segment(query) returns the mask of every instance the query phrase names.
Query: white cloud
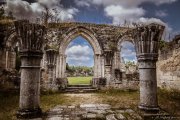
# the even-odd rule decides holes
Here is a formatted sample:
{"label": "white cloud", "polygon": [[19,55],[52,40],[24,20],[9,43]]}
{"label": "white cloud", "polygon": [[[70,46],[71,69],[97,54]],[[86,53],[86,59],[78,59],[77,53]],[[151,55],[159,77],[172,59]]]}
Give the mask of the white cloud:
{"label": "white cloud", "polygon": [[135,51],[135,47],[131,42],[125,41],[123,43],[122,41],[121,48],[121,53],[120,51],[121,60],[123,58],[125,62],[130,61],[135,61],[133,62],[137,63],[136,52]]}
{"label": "white cloud", "polygon": [[121,46],[121,57],[123,57],[125,59],[132,60],[136,59],[136,54],[134,45],[131,43],[126,41],[122,43]]}
{"label": "white cloud", "polygon": [[37,0],[39,4],[44,5],[48,7],[52,7],[55,6],[59,4],[61,0]]}
{"label": "white cloud", "polygon": [[68,48],[67,47],[66,54],[70,56],[72,55],[81,56],[87,56],[92,55],[92,49],[88,46],[74,45],[76,46],[72,46]]}
{"label": "white cloud", "polygon": [[110,5],[112,6],[107,6],[105,9],[105,11],[106,15],[113,18],[113,22],[114,24],[118,24],[124,22],[124,20],[127,20],[132,22],[132,21],[136,20],[140,17],[144,15],[145,11],[141,8],[125,8],[121,6],[117,5]]}
{"label": "white cloud", "polygon": [[90,3],[88,1],[84,0],[75,0],[76,5],[82,7],[84,6],[89,7],[90,5]]}
{"label": "white cloud", "polygon": [[[36,0],[38,1],[34,3],[30,3],[22,0],[7,0],[7,5],[5,9],[7,13],[10,12],[12,12],[14,16],[18,19],[21,19],[40,18],[43,11],[44,11],[44,7],[42,6],[46,6],[51,9],[56,9],[57,13],[59,13],[60,14],[56,17],[62,21],[68,20],[72,20],[78,11],[78,9],[74,8],[69,8],[67,9],[63,7],[60,3],[61,0]],[[52,11],[52,14],[55,15],[55,13],[56,12]]]}
{"label": "white cloud", "polygon": [[178,1],[176,0],[76,0],[75,3],[77,4],[82,2],[85,3],[84,6],[86,6],[86,4],[96,5],[102,5],[106,7],[107,6],[114,5],[118,5],[126,7],[133,7],[137,6],[136,7],[141,4],[146,2],[153,3],[157,5],[165,4],[169,4]]}
{"label": "white cloud", "polygon": [[158,17],[166,17],[168,15],[165,11],[159,10],[160,11],[156,11],[155,15]]}
{"label": "white cloud", "polygon": [[170,4],[177,1],[178,0],[157,0],[159,1],[155,0],[151,0],[154,2],[155,2],[156,5],[166,4]]}
{"label": "white cloud", "polygon": [[76,66],[78,65],[82,65],[86,66],[89,65],[87,66],[92,66],[93,62],[93,52],[92,48],[91,48],[87,45],[73,45],[75,46],[71,46],[67,48],[66,52],[67,58],[67,62],[68,62]]}
{"label": "white cloud", "polygon": [[72,20],[74,19],[74,14],[75,16],[78,11],[79,13],[79,10],[75,8],[71,8],[67,9],[62,9],[60,10],[60,14],[58,15],[58,19],[59,17],[61,21]]}
{"label": "white cloud", "polygon": [[[104,9],[105,15],[112,18],[114,24],[122,24],[126,19],[129,22],[135,22],[144,20],[144,16],[146,11],[142,8],[138,7],[143,3],[152,3],[156,5],[169,4],[176,2],[178,0],[76,0],[76,3],[81,2],[83,2],[89,5],[100,5],[104,6]],[[163,16],[168,15],[162,12],[158,15]],[[168,29],[172,29],[165,23],[164,23]],[[159,19],[153,18],[156,21],[162,21]],[[150,21],[152,21],[152,18],[150,18],[149,17]],[[147,22],[147,20],[148,18],[145,18]]]}
{"label": "white cloud", "polygon": [[33,10],[29,3],[25,1],[17,0],[7,0],[7,7],[5,8],[7,12],[11,11],[15,17],[20,18],[26,18],[28,15],[30,17],[34,15]]}
{"label": "white cloud", "polygon": [[169,33],[170,35],[173,31],[173,30],[170,25],[166,23],[159,19],[155,18],[146,18],[142,17],[136,22],[141,22],[145,24],[155,23],[165,26],[164,35],[163,33],[163,38],[164,40],[168,40],[169,38]]}

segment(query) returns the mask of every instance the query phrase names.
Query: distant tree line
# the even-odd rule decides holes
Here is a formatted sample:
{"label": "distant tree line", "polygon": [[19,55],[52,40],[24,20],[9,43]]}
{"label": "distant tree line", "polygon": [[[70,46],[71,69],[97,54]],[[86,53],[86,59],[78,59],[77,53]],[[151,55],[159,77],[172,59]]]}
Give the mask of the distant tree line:
{"label": "distant tree line", "polygon": [[67,62],[66,67],[66,73],[68,77],[84,76],[93,76],[93,67],[81,66],[69,66]]}

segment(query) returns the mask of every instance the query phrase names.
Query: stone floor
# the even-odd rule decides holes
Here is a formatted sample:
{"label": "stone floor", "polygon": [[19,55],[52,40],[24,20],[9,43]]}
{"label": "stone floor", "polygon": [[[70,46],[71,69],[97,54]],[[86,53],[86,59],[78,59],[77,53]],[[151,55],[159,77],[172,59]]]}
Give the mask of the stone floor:
{"label": "stone floor", "polygon": [[78,106],[63,106],[59,105],[53,108],[47,112],[46,120],[140,120],[142,119],[136,112],[131,109],[124,109],[112,108],[110,105],[106,104],[82,104]]}

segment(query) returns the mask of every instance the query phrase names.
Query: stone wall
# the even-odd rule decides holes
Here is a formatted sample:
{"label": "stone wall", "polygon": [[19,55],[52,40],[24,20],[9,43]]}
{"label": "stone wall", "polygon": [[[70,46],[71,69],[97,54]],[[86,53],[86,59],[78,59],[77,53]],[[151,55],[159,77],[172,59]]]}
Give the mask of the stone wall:
{"label": "stone wall", "polygon": [[176,89],[180,90],[180,45],[178,41],[180,41],[180,39],[176,39],[172,41],[171,44],[174,43],[171,48],[172,49],[166,50],[169,52],[160,51],[159,61],[157,63],[157,78],[158,86],[163,88],[172,89]]}

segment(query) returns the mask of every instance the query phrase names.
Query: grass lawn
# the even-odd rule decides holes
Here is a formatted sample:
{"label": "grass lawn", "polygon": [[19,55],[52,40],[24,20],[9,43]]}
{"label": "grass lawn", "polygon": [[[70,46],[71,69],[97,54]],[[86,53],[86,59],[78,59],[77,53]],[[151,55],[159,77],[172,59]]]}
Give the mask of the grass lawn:
{"label": "grass lawn", "polygon": [[[112,105],[112,107],[125,108],[130,108],[138,112],[137,105],[138,107],[139,99],[139,91],[126,91],[110,89],[111,90],[106,90],[91,94],[73,94],[53,93],[44,92],[46,93],[41,93],[40,106],[42,108],[43,112],[45,112],[51,108],[52,108],[57,105],[77,105],[91,103],[95,103],[104,104],[106,103]],[[4,91],[0,91],[0,120],[16,120],[16,116],[15,116],[17,109],[18,111],[19,97],[19,92]],[[179,103],[180,97],[180,92],[174,91],[160,90],[159,88],[158,92],[159,104],[160,107],[168,112],[173,115],[180,115],[180,101]]]}
{"label": "grass lawn", "polygon": [[70,85],[75,85],[86,84],[90,84],[90,80],[92,80],[92,77],[68,77],[69,86]]}

